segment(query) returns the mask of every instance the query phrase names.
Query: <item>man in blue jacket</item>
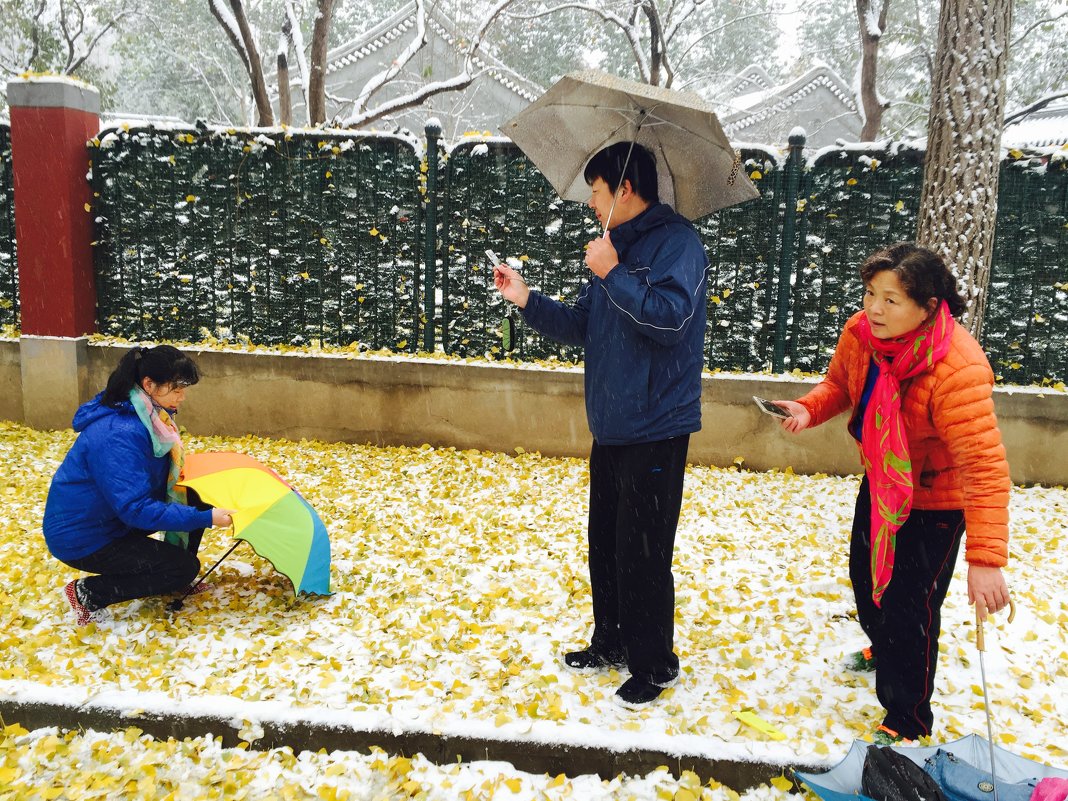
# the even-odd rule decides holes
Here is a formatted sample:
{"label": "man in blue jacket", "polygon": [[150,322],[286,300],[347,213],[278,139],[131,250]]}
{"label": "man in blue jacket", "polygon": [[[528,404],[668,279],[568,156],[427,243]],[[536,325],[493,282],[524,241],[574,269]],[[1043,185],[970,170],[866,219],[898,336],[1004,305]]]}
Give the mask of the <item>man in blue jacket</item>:
{"label": "man in blue jacket", "polygon": [[608,234],[589,243],[584,260],[592,274],[576,302],[568,306],[527,287],[520,274],[503,264],[494,269],[495,284],[504,297],[521,308],[524,319],[539,332],[563,343],[585,347],[585,398],[588,423],[594,438],[590,458],[589,563],[595,628],[588,648],[564,655],[565,664],[576,670],[591,671],[626,665],[632,675],[615,693],[629,707],[654,701],[678,676],[679,662],[673,651],[674,581],[670,566],[681,503],[689,435],[700,429],[700,406],[706,312],[707,255],[693,225],[659,200],[655,159],[643,146],[622,142],[603,149],[590,159],[583,174],[592,191],[589,204]]}

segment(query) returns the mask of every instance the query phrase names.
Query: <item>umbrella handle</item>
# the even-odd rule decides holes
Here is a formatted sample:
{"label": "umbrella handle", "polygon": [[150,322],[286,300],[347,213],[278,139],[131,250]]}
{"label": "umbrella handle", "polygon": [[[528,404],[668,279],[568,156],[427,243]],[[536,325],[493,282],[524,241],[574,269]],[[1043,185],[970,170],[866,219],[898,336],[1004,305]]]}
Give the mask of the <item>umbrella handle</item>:
{"label": "umbrella handle", "polygon": [[204,581],[241,542],[241,540],[235,540],[232,546],[223,555],[202,577],[195,578],[190,586],[181,597],[171,602],[168,606],[169,611],[176,612],[181,610],[185,601],[199,582]]}
{"label": "umbrella handle", "polygon": [[[981,652],[985,652],[985,640],[983,627],[985,616],[981,614],[979,607],[976,605],[976,638],[977,650]],[[1009,601],[1009,607],[1010,611],[1007,620],[1008,623],[1012,623],[1014,619],[1016,610],[1015,604],[1010,594]]]}

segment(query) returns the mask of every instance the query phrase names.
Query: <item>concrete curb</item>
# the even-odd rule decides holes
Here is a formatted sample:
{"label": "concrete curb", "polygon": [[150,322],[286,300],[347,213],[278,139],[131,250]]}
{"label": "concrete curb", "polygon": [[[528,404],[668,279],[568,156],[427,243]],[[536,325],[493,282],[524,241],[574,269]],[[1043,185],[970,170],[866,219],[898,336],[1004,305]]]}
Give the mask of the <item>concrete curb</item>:
{"label": "concrete curb", "polygon": [[[821,772],[827,766],[794,764],[788,765],[673,754],[652,750],[615,751],[607,748],[555,744],[533,741],[508,741],[414,732],[393,732],[324,725],[313,722],[278,722],[259,720],[265,735],[250,745],[260,751],[287,746],[294,751],[347,750],[368,753],[374,745],[393,755],[411,756],[418,753],[433,763],[442,765],[479,760],[505,761],[522,771],[539,774],[576,776],[595,773],[605,780],[621,774],[643,775],[661,766],[667,766],[676,777],[689,770],[706,782],[712,779],[740,792],[795,770]],[[41,702],[24,702],[0,699],[0,713],[7,725],[18,723],[29,730],[54,726],[66,730],[113,731],[136,727],[158,739],[210,736],[221,738],[224,747],[235,747],[242,741],[230,720],[206,715],[180,715],[116,709],[89,704],[75,705]]]}

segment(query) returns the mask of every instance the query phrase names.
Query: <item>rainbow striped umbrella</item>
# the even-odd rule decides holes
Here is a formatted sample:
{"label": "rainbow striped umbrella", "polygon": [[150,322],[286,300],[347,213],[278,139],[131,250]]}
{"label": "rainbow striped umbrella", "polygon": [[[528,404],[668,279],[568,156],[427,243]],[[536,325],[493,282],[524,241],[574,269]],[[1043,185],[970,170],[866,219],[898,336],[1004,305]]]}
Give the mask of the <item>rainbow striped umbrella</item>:
{"label": "rainbow striped umbrella", "polygon": [[301,495],[272,470],[249,456],[233,452],[211,452],[187,455],[177,484],[194,490],[204,502],[216,507],[233,510],[232,516],[235,538],[249,543],[257,553],[271,562],[276,570],[291,580],[295,593],[330,594],[330,545],[327,532],[319,516]]}

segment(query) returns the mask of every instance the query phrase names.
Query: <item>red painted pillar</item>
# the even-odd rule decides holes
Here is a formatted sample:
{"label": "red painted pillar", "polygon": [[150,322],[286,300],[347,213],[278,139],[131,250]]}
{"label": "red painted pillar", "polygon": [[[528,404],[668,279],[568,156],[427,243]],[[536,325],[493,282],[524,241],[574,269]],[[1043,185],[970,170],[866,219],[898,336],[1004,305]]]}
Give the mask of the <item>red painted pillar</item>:
{"label": "red painted pillar", "polygon": [[95,88],[61,76],[12,80],[7,86],[10,121],[22,335],[75,337],[94,332],[96,299],[91,244],[93,237],[92,215],[86,209],[91,200],[86,143],[99,132],[99,94]]}

